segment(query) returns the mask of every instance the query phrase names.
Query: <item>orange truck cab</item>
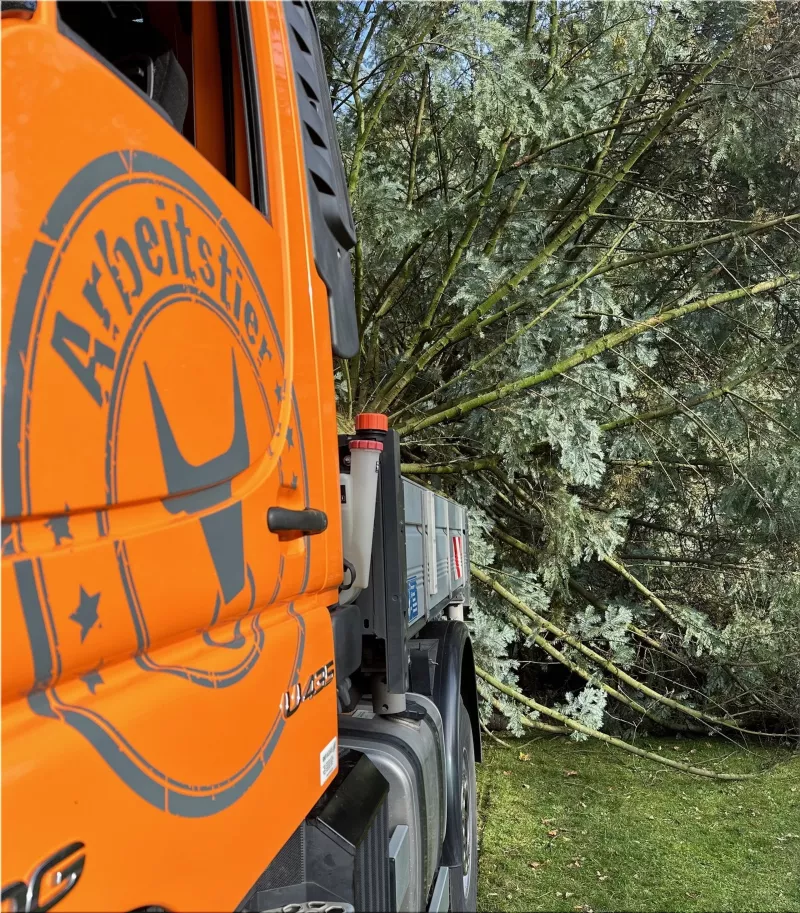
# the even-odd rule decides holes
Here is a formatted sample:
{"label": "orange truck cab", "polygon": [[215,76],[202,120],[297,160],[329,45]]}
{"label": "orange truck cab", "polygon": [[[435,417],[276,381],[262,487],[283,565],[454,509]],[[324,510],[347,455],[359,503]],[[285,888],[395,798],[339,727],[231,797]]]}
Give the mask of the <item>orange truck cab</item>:
{"label": "orange truck cab", "polygon": [[[459,505],[400,478],[399,441],[380,416],[363,417],[352,435],[337,435],[333,356],[353,357],[359,346],[348,251],[355,238],[313,9],[306,2],[24,2],[2,3],[2,911],[10,911],[371,910],[469,910],[476,902],[475,756],[480,754],[474,669],[464,609],[469,604],[467,514]],[[369,466],[371,488],[355,477]]]}

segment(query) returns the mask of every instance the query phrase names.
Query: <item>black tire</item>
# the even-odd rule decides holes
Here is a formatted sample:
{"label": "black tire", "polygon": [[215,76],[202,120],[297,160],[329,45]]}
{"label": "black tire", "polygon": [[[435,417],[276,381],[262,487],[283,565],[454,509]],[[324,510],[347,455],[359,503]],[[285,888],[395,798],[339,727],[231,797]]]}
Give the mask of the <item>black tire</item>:
{"label": "black tire", "polygon": [[459,707],[458,736],[458,771],[457,808],[448,808],[448,832],[452,826],[459,837],[460,851],[458,855],[461,864],[450,867],[450,890],[451,910],[455,913],[475,913],[477,905],[478,857],[476,765],[471,720],[462,698]]}

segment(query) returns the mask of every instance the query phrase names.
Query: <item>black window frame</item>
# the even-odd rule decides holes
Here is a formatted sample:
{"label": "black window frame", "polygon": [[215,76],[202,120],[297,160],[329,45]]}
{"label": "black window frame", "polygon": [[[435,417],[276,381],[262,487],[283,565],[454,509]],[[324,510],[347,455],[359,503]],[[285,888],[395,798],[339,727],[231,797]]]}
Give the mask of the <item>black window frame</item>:
{"label": "black window frame", "polygon": [[[250,174],[251,202],[271,225],[271,214],[268,176],[264,146],[264,133],[256,64],[249,7],[244,0],[234,0],[234,18],[239,58],[239,66],[242,83],[243,108]],[[228,8],[228,0],[219,0],[219,7]]]}

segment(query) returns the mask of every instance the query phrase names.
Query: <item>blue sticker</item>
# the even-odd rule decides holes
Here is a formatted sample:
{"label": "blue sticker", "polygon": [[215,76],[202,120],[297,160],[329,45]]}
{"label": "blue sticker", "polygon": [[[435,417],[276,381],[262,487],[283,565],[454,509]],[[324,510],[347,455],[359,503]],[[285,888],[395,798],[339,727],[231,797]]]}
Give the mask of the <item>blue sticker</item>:
{"label": "blue sticker", "polygon": [[411,624],[416,621],[420,614],[420,610],[418,598],[416,576],[407,579],[408,611],[408,623]]}

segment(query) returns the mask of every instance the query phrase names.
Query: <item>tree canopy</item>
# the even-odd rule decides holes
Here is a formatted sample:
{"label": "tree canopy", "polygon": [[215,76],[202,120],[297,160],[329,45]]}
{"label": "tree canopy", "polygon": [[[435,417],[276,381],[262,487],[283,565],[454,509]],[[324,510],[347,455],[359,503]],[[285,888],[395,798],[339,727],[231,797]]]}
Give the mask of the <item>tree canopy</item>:
{"label": "tree canopy", "polygon": [[577,738],[586,736],[576,725],[626,737],[639,723],[676,730],[796,732],[800,729],[800,447],[800,6],[788,3],[549,0],[541,3],[473,2],[365,2],[316,5],[358,231],[353,267],[362,351],[336,371],[343,422],[359,411],[385,411],[403,437],[404,471],[469,505],[476,606],[472,625],[488,708],[502,709],[513,728],[543,723],[540,706],[560,715]]}

